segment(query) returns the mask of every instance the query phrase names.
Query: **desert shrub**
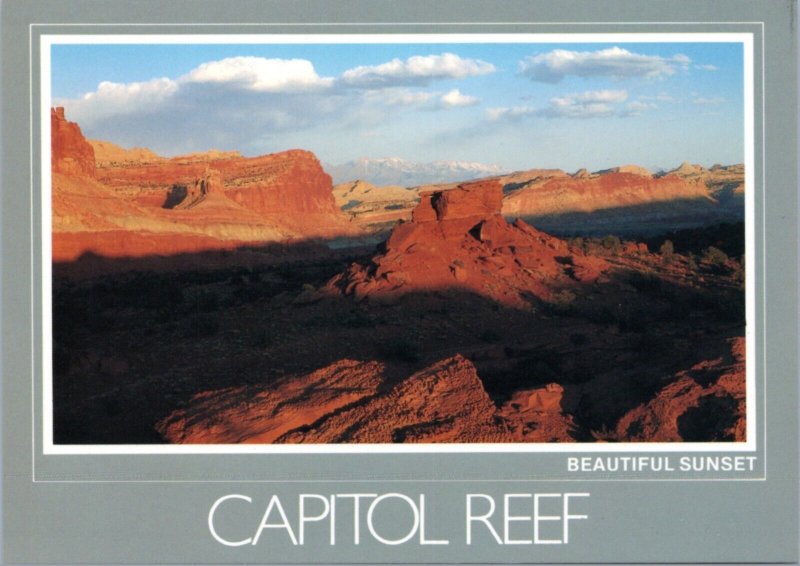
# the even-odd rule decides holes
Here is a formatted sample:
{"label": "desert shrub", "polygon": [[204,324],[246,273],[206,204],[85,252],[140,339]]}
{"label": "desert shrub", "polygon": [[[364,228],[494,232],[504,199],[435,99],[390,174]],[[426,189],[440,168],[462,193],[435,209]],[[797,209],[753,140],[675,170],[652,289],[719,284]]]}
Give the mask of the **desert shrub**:
{"label": "desert shrub", "polygon": [[607,251],[613,255],[619,254],[622,248],[620,238],[614,235],[607,235],[602,240],[602,245]]}
{"label": "desert shrub", "polygon": [[584,252],[586,251],[586,243],[583,237],[574,237],[569,239],[568,240],[568,245],[573,248],[575,248]]}
{"label": "desert shrub", "polygon": [[703,260],[714,266],[721,266],[726,264],[729,258],[727,254],[718,248],[713,246],[710,246],[704,251]]}
{"label": "desert shrub", "polygon": [[551,304],[555,311],[563,314],[571,311],[577,298],[575,293],[567,289],[563,289],[554,295]]}
{"label": "desert shrub", "polygon": [[674,246],[672,240],[665,240],[663,244],[660,246],[659,251],[662,261],[666,266],[672,263],[674,259]]}

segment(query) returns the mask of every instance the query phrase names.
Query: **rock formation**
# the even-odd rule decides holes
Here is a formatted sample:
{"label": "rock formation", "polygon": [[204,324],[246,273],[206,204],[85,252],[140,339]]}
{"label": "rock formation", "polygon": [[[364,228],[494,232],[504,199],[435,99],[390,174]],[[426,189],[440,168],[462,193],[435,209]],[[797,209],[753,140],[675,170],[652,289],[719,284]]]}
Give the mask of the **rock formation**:
{"label": "rock formation", "polygon": [[361,180],[334,186],[333,191],[337,206],[348,215],[351,221],[363,228],[373,231],[378,231],[385,227],[387,223],[393,223],[399,220],[409,220],[412,208],[419,201],[419,190],[406,188],[398,186],[376,186]]}
{"label": "rock formation", "polygon": [[678,373],[673,381],[658,391],[654,398],[624,415],[616,425],[616,438],[626,441],[668,442],[691,441],[731,441],[742,442],[746,440],[745,339],[740,337],[730,340],[730,351],[720,358],[699,362],[689,370]]}
{"label": "rock formation", "polygon": [[[685,165],[666,174],[653,175],[647,168],[636,165],[623,165],[592,173],[583,168],[570,175],[559,169],[532,169],[484,179],[499,182],[503,187],[503,214],[511,219],[520,217],[541,228],[557,234],[604,235],[610,233],[635,235],[741,220],[743,214],[744,172],[741,165],[720,166],[707,170],[699,166]],[[383,203],[371,202],[369,195],[359,199],[355,192],[360,183],[351,183],[339,190],[351,194],[349,199],[341,198],[337,202],[350,216],[352,222],[371,231],[386,231],[392,222],[408,219],[415,200],[411,198],[397,199]],[[424,192],[451,190],[459,183],[441,183],[410,188],[404,196],[415,197]]]}
{"label": "rock formation", "polygon": [[550,383],[543,387],[515,392],[510,400],[498,411],[498,415],[506,424],[515,442],[575,442],[573,434],[575,427],[572,416],[564,412],[562,406],[564,388],[559,383]]}
{"label": "rock formation", "polygon": [[742,218],[744,207],[743,203],[745,190],[744,166],[740,164],[724,166],[716,164],[708,170],[699,165],[695,165],[685,162],[680,166],[669,173],[676,175],[688,181],[703,183],[715,200],[719,202],[722,207],[727,209],[731,212],[731,216]]}
{"label": "rock formation", "polygon": [[92,178],[95,176],[95,157],[93,148],[85,139],[78,125],[65,119],[64,107],[51,108],[51,153],[52,171],[70,175],[80,175]]}
{"label": "rock formation", "polygon": [[626,165],[619,166],[597,172],[597,174],[618,173],[627,173],[649,178],[653,176],[652,172],[641,166],[633,164],[628,164]]}
{"label": "rock formation", "polygon": [[87,140],[94,150],[96,167],[100,169],[108,167],[113,167],[134,165],[153,162],[164,161],[165,158],[146,148],[137,147],[126,149],[107,141],[95,140]]}
{"label": "rock formation", "polygon": [[452,190],[420,193],[420,202],[412,211],[412,220],[396,226],[385,244],[383,253],[373,258],[371,264],[366,266],[355,264],[346,272],[329,281],[324,293],[352,295],[358,299],[388,300],[410,292],[462,288],[506,304],[526,308],[532,296],[548,300],[554,288],[596,281],[607,267],[604,260],[586,255],[580,250],[571,248],[563,241],[539,231],[520,220],[509,225],[501,215],[502,187],[495,181],[479,181],[460,185]]}
{"label": "rock formation", "polygon": [[66,120],[63,107],[51,110],[52,148],[53,260],[71,261],[88,252],[108,257],[138,257],[234,248],[259,243],[351,234],[356,230],[335,204],[330,179],[311,152],[296,150],[246,159],[235,152],[211,152],[170,159],[156,158],[146,150],[127,151],[106,142],[95,142],[101,153],[103,167],[96,167],[94,148],[83,136],[78,125]]}
{"label": "rock formation", "polygon": [[195,396],[188,407],[175,412],[157,425],[157,431],[172,443],[270,443],[278,441],[285,435],[297,429],[304,429],[324,418],[363,399],[375,397],[382,380],[383,366],[376,362],[360,362],[349,360],[340,361],[307,375],[287,378],[268,386],[231,388],[226,390],[205,392]]}
{"label": "rock formation", "polygon": [[121,167],[106,167],[99,171],[98,179],[118,193],[144,206],[160,209],[168,204],[175,187],[193,187],[197,179],[202,179],[208,169],[216,171],[218,176],[217,183],[225,197],[242,208],[258,215],[289,234],[305,237],[336,235],[353,230],[346,217],[335,204],[330,177],[325,173],[316,157],[309,151],[292,150],[251,158],[242,157],[235,153],[219,153],[199,154],[162,161]]}
{"label": "rock formation", "polygon": [[499,442],[506,440],[504,426],[495,419],[495,407],[486,393],[473,365],[460,355],[441,361],[410,376],[385,394],[377,396],[362,404],[356,404],[306,429],[286,435],[283,440],[287,442],[312,442],[316,443],[351,442],[381,443],[396,442],[416,443]]}
{"label": "rock formation", "polygon": [[291,377],[269,386],[205,392],[194,397],[188,407],[174,412],[156,426],[169,443],[282,443],[501,442],[509,440],[506,427],[495,416],[495,406],[486,393],[473,365],[460,355],[440,361],[389,387],[382,375],[383,367],[380,363],[343,360],[305,376]]}
{"label": "rock formation", "polygon": [[548,179],[523,186],[507,196],[503,204],[503,213],[507,215],[529,217],[580,212],[589,213],[606,209],[622,208],[681,200],[706,201],[711,203],[712,199],[704,184],[694,181],[687,181],[675,175],[670,175],[656,179],[639,173],[623,172],[608,172],[596,176]]}
{"label": "rock formation", "polygon": [[223,182],[220,173],[215,169],[207,168],[201,177],[197,179],[188,187],[177,186],[178,193],[184,193],[182,200],[173,207],[179,209],[188,209],[193,208],[203,202],[212,195],[223,195]]}

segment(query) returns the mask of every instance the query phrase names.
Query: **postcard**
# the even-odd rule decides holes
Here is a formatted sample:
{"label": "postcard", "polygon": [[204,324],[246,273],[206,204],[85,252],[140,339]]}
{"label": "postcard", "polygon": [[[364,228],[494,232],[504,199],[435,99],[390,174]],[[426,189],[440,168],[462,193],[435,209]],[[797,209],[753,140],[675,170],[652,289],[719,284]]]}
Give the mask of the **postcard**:
{"label": "postcard", "polygon": [[697,2],[668,19],[663,2],[625,10],[622,2],[554,6],[543,2],[459,4],[459,18],[442,5],[413,11],[414,3],[199,3],[191,15],[169,3],[141,13],[128,3],[108,2],[103,15],[78,2],[36,2],[3,5],[3,64],[10,78],[3,109],[4,263],[5,558],[13,562],[104,563],[772,563],[797,561],[797,241],[797,33],[787,22],[797,4]]}

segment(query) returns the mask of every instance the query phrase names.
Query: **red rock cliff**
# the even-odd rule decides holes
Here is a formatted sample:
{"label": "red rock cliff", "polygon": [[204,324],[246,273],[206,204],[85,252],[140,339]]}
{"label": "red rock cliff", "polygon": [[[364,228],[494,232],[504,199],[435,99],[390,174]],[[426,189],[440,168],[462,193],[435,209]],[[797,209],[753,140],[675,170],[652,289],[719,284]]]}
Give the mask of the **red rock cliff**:
{"label": "red rock cliff", "polygon": [[226,193],[229,198],[251,210],[266,214],[280,214],[286,211],[297,213],[321,213],[336,216],[341,215],[333,197],[331,177],[323,170],[319,161],[312,152],[301,150],[292,150],[253,158],[243,158],[220,161],[218,166],[226,182]]}
{"label": "red rock cliff", "polygon": [[91,177],[95,177],[95,158],[93,148],[84,137],[79,126],[75,123],[66,120],[63,107],[51,108],[51,163],[52,171],[72,175],[81,175]]}
{"label": "red rock cliff", "polygon": [[687,181],[675,175],[669,175],[659,178],[624,172],[611,172],[595,176],[558,177],[529,183],[505,197],[503,204],[503,213],[507,215],[534,216],[572,212],[591,212],[611,208],[627,207],[682,199],[711,201],[711,197],[705,185],[696,181]]}
{"label": "red rock cliff", "polygon": [[312,152],[301,150],[289,150],[282,152],[250,158],[225,155],[219,158],[212,154],[205,160],[199,159],[189,162],[181,158],[141,164],[103,167],[98,173],[99,180],[118,191],[129,195],[142,205],[159,209],[168,201],[170,192],[174,186],[193,187],[209,168],[217,172],[214,185],[215,191],[243,209],[284,227],[290,232],[308,236],[324,236],[342,233],[346,229],[352,231],[345,214],[336,206],[331,179]]}

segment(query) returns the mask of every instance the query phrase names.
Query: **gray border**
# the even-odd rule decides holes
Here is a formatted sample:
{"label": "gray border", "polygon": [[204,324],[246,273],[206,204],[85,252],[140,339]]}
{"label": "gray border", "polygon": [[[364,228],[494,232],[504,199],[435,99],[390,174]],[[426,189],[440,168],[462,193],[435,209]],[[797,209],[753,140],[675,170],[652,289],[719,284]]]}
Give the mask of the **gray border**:
{"label": "gray border", "polygon": [[[216,482],[234,479],[250,482],[300,482],[331,481],[343,476],[336,464],[343,462],[362,461],[369,474],[361,479],[366,482],[392,478],[401,481],[493,481],[500,478],[511,481],[540,481],[565,478],[565,458],[572,453],[518,453],[424,454],[420,453],[387,455],[255,454],[240,454],[223,458],[203,455],[203,475],[193,473],[194,468],[185,464],[185,455],[156,455],[157,475],[142,456],[94,455],[68,456],[41,456],[40,440],[41,378],[34,370],[33,436],[36,456],[32,464],[34,481],[57,482],[101,481],[106,482],[163,481]],[[745,481],[762,480],[766,478],[765,428],[766,399],[763,393],[766,373],[756,359],[757,449],[740,455],[757,455],[759,466],[750,473],[738,474],[682,473],[566,474],[566,481]],[[757,190],[755,217],[757,260],[764,245],[759,205],[763,200],[763,93],[758,64],[763,50],[763,23],[741,23],[712,22],[705,24],[715,31],[749,33],[753,34],[754,94],[755,177]],[[30,44],[32,65],[31,72],[31,126],[34,133],[41,131],[38,86],[39,37],[46,34],[67,33],[75,34],[90,33],[164,33],[165,26],[114,26],[75,24],[68,26],[32,24]],[[242,27],[248,33],[276,33],[303,34],[318,31],[318,27],[290,24],[263,25],[251,24]],[[465,30],[464,24],[385,25],[380,29],[407,32],[456,32]],[[491,24],[506,33],[551,32],[554,27],[528,22]],[[684,24],[637,23],[624,27],[623,32],[674,32]],[[254,469],[248,463],[267,457],[272,463],[267,476],[233,476],[229,470]],[[32,210],[40,210],[40,203],[36,201],[39,170],[38,155],[35,150],[32,165]],[[631,445],[613,453],[574,452],[580,456],[610,456],[618,453],[647,455],[646,447]],[[183,24],[182,33],[220,33],[221,25]],[[588,26],[595,32],[620,31],[614,25],[570,23],[573,32],[584,32]],[[437,479],[436,475],[417,471],[409,476],[407,469],[397,466],[398,460],[416,470],[448,468],[448,480]],[[323,26],[326,33],[350,33],[355,24],[336,23]],[[704,452],[686,452],[686,447],[676,445],[670,457],[674,468],[680,455],[699,456]],[[763,336],[762,302],[757,295],[755,321],[758,336]],[[294,463],[308,461],[309,465],[302,468],[317,471],[298,478]],[[536,474],[512,472],[527,462],[535,463]],[[32,245],[33,265],[40,265],[39,246]],[[83,471],[91,461],[97,462],[93,476]],[[33,278],[32,286],[37,294],[41,288],[40,280]],[[33,218],[33,234],[40,233],[40,222]],[[485,466],[488,458],[505,464]],[[38,147],[38,139],[35,134],[31,142],[32,149]],[[483,26],[470,26],[469,31],[481,31]],[[39,297],[33,301],[35,308],[43,302]],[[762,282],[756,281],[757,290],[765,289]],[[759,357],[764,348],[760,343],[756,349]],[[706,31],[705,26],[702,30],[692,27],[685,31]],[[326,461],[324,466],[313,466],[318,461]]]}
{"label": "gray border", "polygon": [[[443,520],[441,536],[452,537],[453,545],[431,549],[419,546],[388,547],[377,545],[329,547],[321,539],[300,549],[281,544],[232,550],[212,542],[204,522],[210,503],[224,493],[248,493],[263,503],[270,492],[290,499],[302,488],[285,481],[261,486],[232,481],[221,484],[43,484],[30,482],[29,436],[19,427],[28,396],[19,376],[30,375],[24,352],[31,351],[26,332],[31,297],[25,275],[32,271],[19,235],[29,233],[27,196],[28,174],[18,163],[28,163],[26,147],[5,145],[3,156],[3,251],[4,384],[5,560],[31,562],[278,562],[285,563],[328,562],[637,562],[654,559],[663,562],[764,562],[797,561],[797,333],[797,272],[781,268],[797,264],[796,69],[785,62],[796,54],[796,29],[791,24],[796,2],[763,1],[581,2],[463,2],[444,0],[434,6],[421,2],[263,2],[111,2],[75,2],[7,1],[3,6],[3,135],[6,142],[29,130],[18,109],[27,108],[25,82],[18,71],[26,67],[19,45],[26,45],[26,24],[34,21],[60,23],[91,18],[98,22],[137,21],[181,22],[190,19],[212,22],[256,21],[293,23],[358,21],[382,24],[419,19],[442,22],[457,14],[472,22],[495,20],[513,22],[529,19],[591,21],[597,12],[621,25],[634,20],[674,21],[676,13],[696,26],[713,19],[766,21],[767,141],[765,158],[767,237],[765,284],[768,292],[765,361],[772,376],[768,385],[770,475],[762,482],[580,482],[543,481],[526,485],[536,467],[526,461],[525,477],[511,485],[503,480],[433,485],[414,481],[420,472],[440,477],[448,472],[427,461],[420,470],[406,469],[405,482],[378,480],[362,488],[345,480],[347,468],[371,464],[350,455],[336,472],[341,479],[302,487],[322,493],[350,490],[424,492],[444,504],[445,514],[458,513],[465,491],[592,491],[591,532],[576,533],[573,545],[556,548],[468,546],[456,542],[459,524]],[[76,463],[75,473],[94,473],[95,462]],[[231,519],[231,526],[248,524],[246,516]],[[204,465],[204,458],[187,457],[189,465]],[[458,466],[470,463],[453,457],[450,464]],[[271,465],[270,458],[260,457],[257,465]],[[149,463],[158,470],[161,458],[151,458]],[[298,467],[314,462],[292,459]],[[510,464],[498,458],[497,467]]]}

